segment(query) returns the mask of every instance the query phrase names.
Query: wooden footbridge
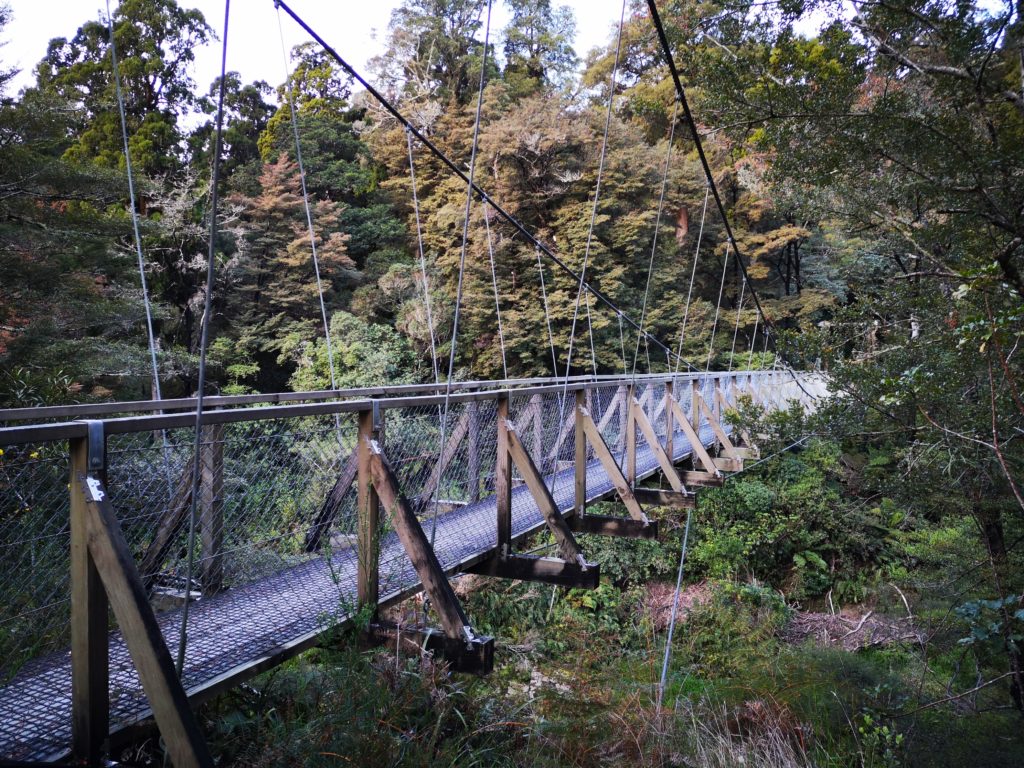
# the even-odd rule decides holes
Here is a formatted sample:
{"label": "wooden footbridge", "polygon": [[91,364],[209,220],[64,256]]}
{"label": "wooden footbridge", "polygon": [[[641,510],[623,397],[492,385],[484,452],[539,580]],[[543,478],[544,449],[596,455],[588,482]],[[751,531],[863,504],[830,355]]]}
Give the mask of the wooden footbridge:
{"label": "wooden footbridge", "polygon": [[[325,632],[349,621],[363,604],[381,609],[425,590],[437,628],[403,627],[460,670],[486,672],[493,662],[494,640],[475,634],[448,581],[462,572],[593,588],[600,576],[575,534],[654,537],[658,528],[647,508],[691,506],[698,487],[718,484],[757,451],[747,436],[734,431],[722,417],[746,395],[767,409],[812,403],[824,385],[817,376],[773,371],[453,384],[446,449],[437,456],[443,397],[434,386],[206,399],[193,570],[186,571],[195,403],[190,400],[0,411],[0,599],[0,762],[99,757],[119,735],[153,716],[177,766],[211,764],[189,707],[316,644]],[[523,538],[550,531],[558,556],[539,557],[515,552]],[[191,599],[181,680],[171,659],[180,642],[182,605]],[[623,516],[593,516],[587,506],[610,497],[622,501]],[[372,631],[383,637],[392,629],[378,621]]]}

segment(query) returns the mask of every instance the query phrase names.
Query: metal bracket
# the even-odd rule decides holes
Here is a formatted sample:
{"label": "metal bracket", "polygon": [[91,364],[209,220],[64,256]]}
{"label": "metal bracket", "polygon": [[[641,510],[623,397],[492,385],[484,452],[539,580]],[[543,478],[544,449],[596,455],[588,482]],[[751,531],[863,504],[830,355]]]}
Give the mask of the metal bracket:
{"label": "metal bracket", "polygon": [[90,472],[95,471],[100,472],[104,469],[106,464],[104,422],[100,420],[85,420],[87,431],[87,468]]}

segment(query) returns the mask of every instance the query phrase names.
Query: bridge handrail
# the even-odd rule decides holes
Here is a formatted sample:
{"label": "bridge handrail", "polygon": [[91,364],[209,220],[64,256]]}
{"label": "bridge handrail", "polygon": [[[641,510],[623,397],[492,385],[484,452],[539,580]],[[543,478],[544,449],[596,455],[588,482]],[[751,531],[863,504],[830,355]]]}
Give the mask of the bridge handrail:
{"label": "bridge handrail", "polygon": [[[309,393],[283,393],[255,396],[255,400],[246,400],[249,396],[232,396],[225,398],[205,398],[211,405],[211,411],[204,410],[204,424],[218,424],[357,412],[372,408],[375,401],[382,410],[415,406],[441,405],[445,399],[444,394],[423,395],[414,393],[425,391],[436,392],[444,386],[432,385],[406,385]],[[565,389],[565,379],[548,379],[454,382],[450,402],[498,399],[502,394],[513,392],[518,395],[548,394]],[[55,441],[83,437],[87,428],[84,420],[72,420],[49,424],[35,424],[0,428],[0,446]],[[104,419],[107,435],[191,427],[194,423],[194,413],[185,411],[177,414],[150,413],[146,415]],[[697,380],[770,375],[772,371],[749,371],[637,375],[636,380],[645,383],[680,382]],[[633,377],[602,375],[569,378],[569,392],[600,387],[617,381],[628,384]],[[82,408],[77,414],[84,417],[102,415],[88,406],[55,406],[55,410]],[[123,404],[109,403],[107,413],[124,413]],[[247,404],[264,406],[225,409],[220,406],[229,404]],[[183,401],[144,401],[146,405],[156,402],[166,411],[169,403]],[[315,401],[289,405],[274,404],[304,399]],[[535,382],[558,382],[537,386],[524,386]],[[471,390],[496,384],[497,388]],[[37,411],[49,409],[16,409],[24,411]],[[338,400],[343,395],[354,399]],[[315,402],[330,398],[331,402]],[[9,412],[0,411],[0,417]]]}

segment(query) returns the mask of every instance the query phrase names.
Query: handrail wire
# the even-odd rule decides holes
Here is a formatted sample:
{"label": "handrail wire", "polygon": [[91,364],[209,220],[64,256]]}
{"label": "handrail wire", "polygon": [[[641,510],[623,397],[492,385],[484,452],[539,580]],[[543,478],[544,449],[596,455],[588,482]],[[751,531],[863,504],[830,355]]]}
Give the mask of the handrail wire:
{"label": "handrail wire", "polygon": [[183,607],[176,662],[176,672],[180,678],[183,671],[187,641],[187,625],[191,601],[189,596],[194,568],[195,554],[196,522],[200,481],[203,414],[203,402],[206,379],[207,351],[215,270],[215,242],[217,231],[218,189],[220,172],[223,130],[228,26],[230,11],[230,0],[225,0],[224,28],[222,42],[222,51],[211,187],[211,204],[208,251],[204,304],[204,311],[201,322],[200,349],[195,417],[195,431],[191,497],[188,535],[186,577],[186,597]]}
{"label": "handrail wire", "polygon": [[557,358],[548,303],[548,299],[545,282],[544,272],[540,249],[535,247],[537,260],[545,317],[547,331],[552,358],[552,362],[553,366],[552,371],[553,376],[558,377],[557,362]]}

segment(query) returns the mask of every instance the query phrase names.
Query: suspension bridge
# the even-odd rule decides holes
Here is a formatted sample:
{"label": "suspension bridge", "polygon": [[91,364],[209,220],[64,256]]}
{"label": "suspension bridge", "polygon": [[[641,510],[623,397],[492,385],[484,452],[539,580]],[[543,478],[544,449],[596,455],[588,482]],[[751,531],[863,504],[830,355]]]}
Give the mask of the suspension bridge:
{"label": "suspension bridge", "polygon": [[[484,204],[536,250],[554,373],[560,371],[541,259],[571,276],[578,286],[563,376],[512,380],[494,381],[456,381],[454,375],[467,240],[464,228],[447,375],[442,377],[431,320],[434,383],[345,390],[333,386],[328,391],[235,396],[206,396],[205,368],[213,279],[222,89],[214,161],[210,246],[196,398],[162,399],[129,161],[129,189],[156,395],[154,401],[8,409],[0,414],[0,762],[99,761],[143,723],[155,722],[175,766],[213,765],[191,707],[313,646],[339,628],[358,622],[379,643],[410,637],[460,672],[487,673],[494,664],[494,639],[475,632],[450,582],[461,573],[595,589],[601,575],[579,534],[656,539],[660,526],[651,509],[692,511],[701,487],[718,486],[759,455],[757,435],[747,434],[731,416],[746,408],[811,410],[827,390],[824,377],[778,364],[768,371],[740,370],[745,353],[736,354],[738,318],[747,295],[757,309],[766,351],[772,329],[748,276],[710,171],[653,2],[649,4],[677,90],[677,108],[691,128],[708,183],[701,223],[713,197],[729,238],[704,370],[681,357],[694,280],[677,308],[683,319],[678,351],[647,330],[648,292],[637,320],[587,280],[590,238],[578,272],[474,182],[477,130],[467,171],[438,148],[283,2],[276,3],[405,128],[425,306],[430,318],[430,296],[416,191],[414,143],[424,147],[466,184],[466,228],[474,199]],[[592,341],[591,299],[637,333],[631,372],[623,342],[621,374],[599,374]],[[730,253],[742,279],[727,371],[711,370]],[[295,144],[329,358],[333,356],[294,110]],[[570,375],[578,323],[584,313],[591,342],[591,375]],[[422,592],[427,605],[415,621],[398,621],[387,609]],[[544,555],[519,550],[523,541],[542,532],[551,536]],[[596,218],[611,108],[609,103],[589,234]],[[661,221],[674,132],[665,163],[657,220]],[[494,279],[494,301],[504,365],[501,298]],[[617,499],[619,514],[594,514],[593,504]],[[651,350],[665,352],[664,372],[652,372]],[[221,84],[225,70],[228,10],[226,2]],[[649,373],[636,372],[643,346]],[[109,45],[118,76],[112,20]],[[648,276],[654,268],[657,223]],[[476,128],[484,83],[482,66]]]}

